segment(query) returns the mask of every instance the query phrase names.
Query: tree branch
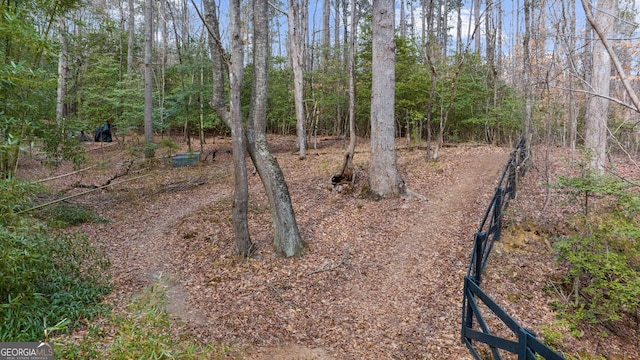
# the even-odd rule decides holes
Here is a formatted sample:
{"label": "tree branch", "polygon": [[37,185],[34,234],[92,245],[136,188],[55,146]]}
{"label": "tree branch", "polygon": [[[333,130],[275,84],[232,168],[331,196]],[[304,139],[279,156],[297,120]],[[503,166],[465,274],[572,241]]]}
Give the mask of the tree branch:
{"label": "tree branch", "polygon": [[41,183],[61,178],[79,173],[93,168],[97,166],[95,165],[93,165],[82,169],[68,173],[56,176],[43,179],[36,181],[37,183]]}
{"label": "tree branch", "polygon": [[274,9],[282,14],[286,17],[288,17],[288,13],[277,6],[272,2],[270,1],[268,1],[268,4]]}
{"label": "tree branch", "polygon": [[109,183],[105,185],[89,190],[76,194],[68,196],[52,201],[32,207],[33,208],[26,209],[15,213],[16,215],[28,212],[52,205],[56,203],[61,202],[66,200],[84,195],[95,191],[126,182],[138,179],[152,175],[153,174],[146,174],[136,177],[132,178],[115,183]]}
{"label": "tree branch", "polygon": [[633,104],[629,104],[624,102],[621,100],[605,95],[585,90],[575,89],[571,89],[560,87],[553,87],[553,88],[562,90],[567,91],[571,91],[579,93],[583,93],[585,94],[603,98],[616,103],[629,109],[638,112],[639,110]]}
{"label": "tree branch", "polygon": [[587,19],[598,36],[609,55],[628,94],[634,105],[633,109],[637,112],[640,112],[640,101],[628,81],[627,77],[617,56],[604,35],[593,17],[590,7],[587,5],[586,0],[581,0]]}
{"label": "tree branch", "polygon": [[[222,44],[221,40],[211,28],[198,8],[194,0],[190,0],[199,17],[205,26],[209,34],[215,41],[217,45],[220,49],[222,54],[224,48]],[[223,57],[223,59],[227,65],[228,67],[229,63],[228,60]]]}

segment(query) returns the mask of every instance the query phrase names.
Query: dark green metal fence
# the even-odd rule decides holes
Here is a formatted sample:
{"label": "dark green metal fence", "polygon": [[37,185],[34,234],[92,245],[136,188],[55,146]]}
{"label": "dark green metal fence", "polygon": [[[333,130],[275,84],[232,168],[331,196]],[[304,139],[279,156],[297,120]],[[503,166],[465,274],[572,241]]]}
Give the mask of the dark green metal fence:
{"label": "dark green metal fence", "polygon": [[[507,207],[510,200],[515,198],[518,180],[525,174],[527,150],[527,143],[522,137],[516,145],[499,179],[498,185],[477,231],[474,236],[474,243],[467,273],[464,279],[462,318],[462,341],[477,360],[487,359],[480,354],[477,343],[487,344],[493,359],[502,360],[501,352],[517,354],[519,360],[545,358],[543,359],[559,360],[564,358],[537,339],[533,332],[522,327],[480,288],[482,273],[495,242],[500,239],[502,213]],[[484,310],[490,312],[503,322],[512,333],[508,339],[492,334],[480,308],[480,303],[484,305]]]}

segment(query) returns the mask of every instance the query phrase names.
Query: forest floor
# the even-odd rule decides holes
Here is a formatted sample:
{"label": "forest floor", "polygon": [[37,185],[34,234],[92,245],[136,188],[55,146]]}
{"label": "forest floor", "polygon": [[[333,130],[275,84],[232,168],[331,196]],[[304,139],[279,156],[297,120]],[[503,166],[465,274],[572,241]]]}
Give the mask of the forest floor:
{"label": "forest floor", "polygon": [[[445,147],[438,162],[425,162],[425,149],[409,148],[399,141],[398,167],[408,188],[423,196],[374,201],[359,196],[367,177],[368,142],[360,139],[354,159],[358,178],[355,187],[334,192],[329,179],[341,169],[344,141],[324,137],[303,161],[294,152],[294,137],[272,136],[269,143],[287,179],[300,232],[308,246],[303,256],[286,260],[273,255],[269,206],[260,179],[249,164],[249,225],[257,256],[244,261],[235,256],[231,217],[233,178],[229,138],[209,139],[205,147],[206,160],[192,167],[171,167],[168,149],[158,148],[156,162],[135,160],[136,155],[119,145],[87,143],[93,169],[46,182],[50,186],[67,194],[83,191],[87,185],[100,185],[120,174],[112,183],[142,175],[149,175],[69,200],[111,220],[105,224],[83,224],[79,229],[104,248],[110,257],[113,292],[106,300],[118,311],[146,286],[159,282],[167,287],[167,306],[175,333],[188,333],[203,342],[225,344],[238,349],[238,356],[247,359],[472,359],[467,349],[460,341],[462,286],[472,248],[473,236],[485,211],[511,148],[467,145]],[[611,358],[640,359],[636,334],[625,331],[603,338],[598,330],[587,329],[578,340],[560,325],[551,306],[554,299],[543,290],[560,270],[551,253],[549,237],[562,235],[567,214],[555,191],[547,191],[548,180],[571,171],[572,156],[562,148],[541,149],[534,151],[534,166],[525,177],[505,219],[505,234],[491,255],[483,283],[490,295],[523,326],[540,334],[551,328],[561,333],[560,349],[573,356],[602,355]],[[21,169],[22,176],[40,180],[71,171],[67,165],[52,171],[27,161]],[[216,149],[215,160],[209,153]]]}

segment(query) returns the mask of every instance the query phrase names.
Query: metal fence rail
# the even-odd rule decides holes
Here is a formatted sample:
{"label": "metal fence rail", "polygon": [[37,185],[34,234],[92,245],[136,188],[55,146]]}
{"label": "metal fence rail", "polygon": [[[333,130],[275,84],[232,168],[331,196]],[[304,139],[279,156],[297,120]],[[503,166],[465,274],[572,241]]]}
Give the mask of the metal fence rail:
{"label": "metal fence rail", "polygon": [[[467,273],[464,279],[462,315],[462,340],[475,358],[479,360],[485,359],[476,347],[475,343],[486,344],[489,348],[493,359],[502,359],[500,351],[504,351],[518,355],[518,360],[545,358],[543,359],[559,360],[564,358],[537,339],[533,332],[522,327],[482,290],[480,286],[483,271],[495,241],[500,240],[502,212],[507,208],[510,200],[515,198],[518,180],[525,174],[525,164],[527,152],[527,145],[525,139],[521,138],[510,155],[509,159],[499,179],[498,185],[477,231],[474,235],[474,243]],[[505,324],[517,341],[493,335],[480,310],[479,302]]]}

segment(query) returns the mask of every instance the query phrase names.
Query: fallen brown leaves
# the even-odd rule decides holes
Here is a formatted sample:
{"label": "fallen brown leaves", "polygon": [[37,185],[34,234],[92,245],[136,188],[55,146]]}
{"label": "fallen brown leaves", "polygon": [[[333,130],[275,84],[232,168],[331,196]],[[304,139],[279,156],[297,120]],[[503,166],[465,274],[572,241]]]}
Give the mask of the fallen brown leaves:
{"label": "fallen brown leaves", "polygon": [[[374,202],[357,197],[366,178],[369,145],[361,140],[354,159],[358,181],[353,191],[331,192],[330,176],[338,172],[344,156],[339,141],[323,139],[318,150],[310,150],[304,162],[289,151],[295,147],[293,137],[270,137],[270,141],[287,180],[301,234],[309,245],[303,257],[284,259],[273,256],[269,206],[258,176],[250,174],[250,231],[257,248],[256,258],[245,260],[235,257],[231,220],[232,167],[230,154],[222,152],[212,161],[193,167],[173,168],[160,164],[143,167],[141,171],[153,173],[142,180],[89,195],[82,202],[113,222],[85,226],[81,229],[106,248],[111,258],[115,290],[109,301],[118,307],[160,274],[169,278],[168,307],[184,329],[190,330],[206,341],[235,345],[246,349],[248,358],[287,358],[289,352],[302,359],[455,359],[472,358],[460,341],[462,284],[467,268],[474,233],[491,196],[510,149],[489,146],[444,148],[439,163],[425,163],[422,150],[404,149],[398,152],[398,164],[407,186],[429,200],[425,202],[418,197]],[[489,261],[489,267],[500,268],[501,272],[490,272],[485,281],[497,301],[525,326],[537,330],[541,325],[552,323],[554,315],[549,306],[550,299],[541,292],[547,275],[554,266],[547,251],[535,252],[498,248]],[[116,174],[127,158],[118,146],[96,151],[95,160],[107,166],[51,181],[56,188],[63,189],[78,181],[98,184]],[[525,214],[551,224],[563,216],[541,207],[540,198],[545,199],[538,172],[527,177],[515,203],[532,203],[513,213],[511,222],[525,221]],[[32,178],[43,178],[65,172],[47,173],[35,167],[29,168]],[[206,150],[229,147],[227,139],[216,139]]]}

